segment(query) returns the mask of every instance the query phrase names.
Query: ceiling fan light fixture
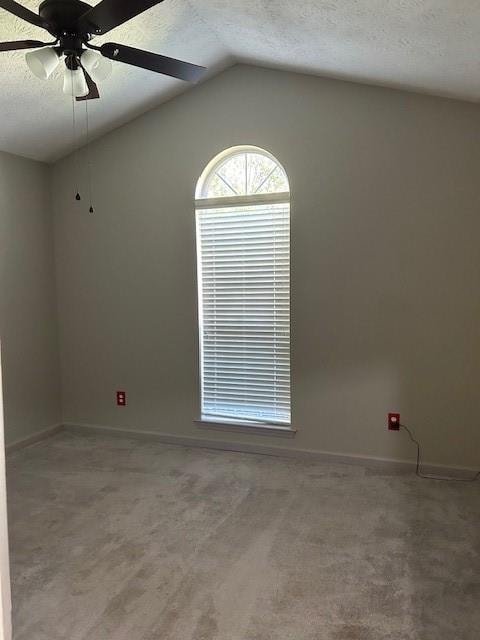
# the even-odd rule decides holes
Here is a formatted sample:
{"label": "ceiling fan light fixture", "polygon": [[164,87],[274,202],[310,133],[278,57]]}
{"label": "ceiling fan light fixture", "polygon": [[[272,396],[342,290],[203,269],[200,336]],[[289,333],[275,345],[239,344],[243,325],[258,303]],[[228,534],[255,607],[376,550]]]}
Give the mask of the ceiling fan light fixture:
{"label": "ceiling fan light fixture", "polygon": [[81,63],[82,65],[96,84],[103,81],[109,77],[112,71],[112,63],[101,55],[87,48],[81,55]]}
{"label": "ceiling fan light fixture", "polygon": [[60,59],[55,49],[50,47],[48,47],[28,52],[25,57],[26,61],[29,68],[36,77],[44,80],[48,79],[58,66]]}
{"label": "ceiling fan light fixture", "polygon": [[[64,91],[80,99],[94,100],[100,97],[96,83],[104,80],[112,71],[111,60],[185,81],[196,82],[205,71],[203,67],[163,55],[113,42],[107,42],[99,46],[88,43],[93,36],[103,35],[159,4],[164,0],[96,0],[95,7],[83,0],[43,0],[38,8],[38,13],[32,11],[16,0],[0,0],[0,8],[28,23],[46,30],[56,39],[53,43],[30,39],[11,42],[0,42],[0,53],[28,49],[32,51],[26,55],[27,63],[33,74],[42,79],[48,79],[57,67],[60,58],[64,56],[66,67],[76,72],[66,74],[64,84]],[[76,71],[79,66],[83,77]]]}
{"label": "ceiling fan light fixture", "polygon": [[88,96],[89,90],[83,71],[80,68],[73,70],[66,68],[65,71],[63,89],[63,93],[70,96],[79,97],[77,98]]}

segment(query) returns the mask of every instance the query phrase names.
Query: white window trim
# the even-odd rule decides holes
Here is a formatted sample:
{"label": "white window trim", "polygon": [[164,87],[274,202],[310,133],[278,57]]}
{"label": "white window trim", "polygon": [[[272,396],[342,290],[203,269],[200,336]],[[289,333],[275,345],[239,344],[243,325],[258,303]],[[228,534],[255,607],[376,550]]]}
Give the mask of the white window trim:
{"label": "white window trim", "polygon": [[273,423],[267,423],[255,422],[250,423],[245,421],[214,418],[209,419],[208,416],[202,416],[193,422],[198,428],[206,430],[213,430],[234,432],[243,433],[283,437],[290,438],[294,437],[298,430],[290,425],[281,425]]}
{"label": "white window trim", "polygon": [[215,198],[197,198],[195,201],[195,210],[234,207],[239,205],[242,206],[251,206],[265,204],[273,204],[290,203],[290,192],[279,192],[281,193],[262,194],[235,196],[226,196]]}

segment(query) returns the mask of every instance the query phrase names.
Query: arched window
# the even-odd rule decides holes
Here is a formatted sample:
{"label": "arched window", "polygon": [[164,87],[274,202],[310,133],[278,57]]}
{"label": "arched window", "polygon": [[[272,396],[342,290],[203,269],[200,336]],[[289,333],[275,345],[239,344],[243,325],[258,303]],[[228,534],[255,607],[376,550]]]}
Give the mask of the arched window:
{"label": "arched window", "polygon": [[201,394],[202,421],[242,423],[256,425],[290,425],[290,196],[288,179],[284,169],[269,152],[255,147],[241,146],[223,151],[208,164],[197,184],[195,206],[196,210]]}

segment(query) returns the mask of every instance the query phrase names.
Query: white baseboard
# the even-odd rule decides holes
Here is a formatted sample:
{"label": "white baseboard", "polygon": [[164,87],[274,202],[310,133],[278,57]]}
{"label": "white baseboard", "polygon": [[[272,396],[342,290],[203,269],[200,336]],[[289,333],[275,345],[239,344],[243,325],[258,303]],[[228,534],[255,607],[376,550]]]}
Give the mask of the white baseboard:
{"label": "white baseboard", "polygon": [[30,435],[22,439],[18,440],[6,445],[5,449],[7,454],[8,454],[36,443],[40,441],[50,437],[58,433],[64,429],[63,424],[57,424]]}
{"label": "white baseboard", "polygon": [[[128,429],[99,425],[72,423],[64,423],[64,429],[73,433],[107,435],[129,438],[139,440],[156,441],[164,444],[257,454],[279,457],[284,457],[330,463],[336,463],[356,465],[406,473],[415,473],[415,462],[408,460],[401,460],[360,455],[329,452],[251,443],[233,442],[180,435],[169,434],[155,431]],[[470,478],[478,471],[471,468],[425,464],[421,467],[423,472],[429,474],[459,478]]]}

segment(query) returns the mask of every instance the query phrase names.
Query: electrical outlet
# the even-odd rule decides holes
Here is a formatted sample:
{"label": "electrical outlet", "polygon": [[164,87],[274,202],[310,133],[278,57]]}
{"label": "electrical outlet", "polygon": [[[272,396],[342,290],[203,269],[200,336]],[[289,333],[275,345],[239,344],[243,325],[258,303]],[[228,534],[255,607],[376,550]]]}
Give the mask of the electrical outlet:
{"label": "electrical outlet", "polygon": [[400,428],[400,414],[398,413],[388,413],[388,419],[387,423],[388,427],[388,430],[393,430],[398,431]]}
{"label": "electrical outlet", "polygon": [[126,392],[124,391],[120,391],[120,390],[116,392],[116,402],[117,406],[126,406],[127,402],[126,401]]}

